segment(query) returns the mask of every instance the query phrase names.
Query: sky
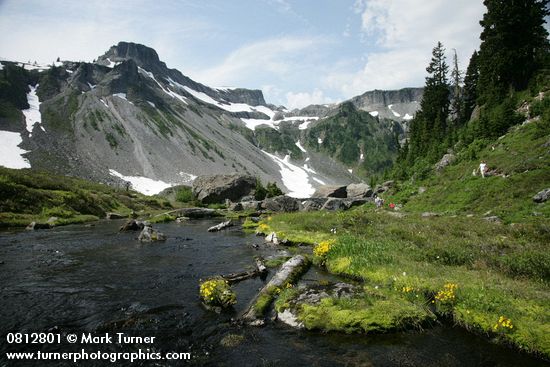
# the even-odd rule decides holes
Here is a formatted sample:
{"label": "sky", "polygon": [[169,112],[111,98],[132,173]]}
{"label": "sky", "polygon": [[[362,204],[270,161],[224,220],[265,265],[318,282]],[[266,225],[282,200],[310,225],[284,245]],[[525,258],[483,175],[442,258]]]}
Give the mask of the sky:
{"label": "sky", "polygon": [[130,41],[153,47],[170,68],[175,68],[196,81],[214,87],[230,86],[263,90],[266,102],[293,108],[342,101],[370,90],[423,86],[432,49],[439,40],[446,46],[450,64],[453,50],[457,50],[460,69],[466,69],[470,55],[479,46],[480,20],[485,10],[480,0],[233,0],[86,0],[0,0],[0,59],[49,63],[59,57],[63,60],[91,61],[120,41]]}

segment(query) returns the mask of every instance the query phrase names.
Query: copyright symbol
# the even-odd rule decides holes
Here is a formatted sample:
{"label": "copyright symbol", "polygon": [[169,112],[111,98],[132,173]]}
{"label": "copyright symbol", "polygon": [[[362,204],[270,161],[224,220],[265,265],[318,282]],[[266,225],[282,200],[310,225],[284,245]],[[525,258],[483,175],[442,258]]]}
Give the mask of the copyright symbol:
{"label": "copyright symbol", "polygon": [[68,334],[66,338],[68,342],[72,344],[77,342],[78,337],[77,336],[76,334]]}

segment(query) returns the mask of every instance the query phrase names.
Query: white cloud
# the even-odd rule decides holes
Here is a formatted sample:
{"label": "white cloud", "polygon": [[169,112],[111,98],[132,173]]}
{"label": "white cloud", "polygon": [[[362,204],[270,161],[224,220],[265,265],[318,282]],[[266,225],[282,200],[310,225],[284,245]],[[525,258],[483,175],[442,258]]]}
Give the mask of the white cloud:
{"label": "white cloud", "polygon": [[313,104],[325,104],[334,102],[334,100],[324,95],[324,92],[316,88],[313,92],[300,92],[296,93],[292,92],[286,92],[286,106],[288,109],[301,108]]}
{"label": "white cloud", "polygon": [[211,85],[238,85],[243,86],[242,82],[251,76],[257,77],[268,76],[275,78],[286,78],[308,67],[312,58],[311,53],[319,46],[330,41],[317,37],[292,37],[288,36],[263,40],[242,46],[229,54],[221,63],[210,68],[205,68],[188,72],[198,81]]}
{"label": "white cloud", "polygon": [[369,52],[366,63],[362,69],[354,73],[337,71],[330,73],[323,79],[323,85],[329,88],[339,89],[342,94],[349,97],[374,89],[392,89],[410,86],[422,86],[426,75],[425,69],[431,57],[431,51],[437,41],[441,41],[450,53],[451,49],[457,49],[461,69],[465,69],[472,53],[479,45],[479,36],[481,29],[479,22],[485,9],[480,1],[474,0],[432,0],[428,2],[420,2],[416,0],[357,0],[353,8],[356,13],[360,14],[362,22],[362,39],[373,51]]}

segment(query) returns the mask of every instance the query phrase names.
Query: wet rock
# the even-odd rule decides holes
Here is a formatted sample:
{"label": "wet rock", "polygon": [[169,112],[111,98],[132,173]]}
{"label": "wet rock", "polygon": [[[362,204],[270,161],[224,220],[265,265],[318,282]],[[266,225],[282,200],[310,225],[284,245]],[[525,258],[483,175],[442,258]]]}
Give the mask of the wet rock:
{"label": "wet rock", "polygon": [[547,201],[550,197],[550,187],[539,192],[534,196],[533,197],[533,201],[536,203],[542,203]]}
{"label": "wet rock", "polygon": [[373,190],[368,184],[364,183],[360,183],[356,184],[352,184],[348,185],[346,189],[347,193],[347,198],[368,198],[373,196],[374,192]]}
{"label": "wet rock", "polygon": [[51,227],[50,223],[40,223],[33,221],[26,227],[26,230],[33,230],[46,229],[50,229]]}
{"label": "wet rock", "polygon": [[120,227],[119,231],[134,231],[141,230],[145,227],[145,222],[141,221],[137,221],[134,219],[129,219],[125,224]]}
{"label": "wet rock", "polygon": [[300,210],[300,202],[296,199],[285,195],[281,195],[276,197],[265,199],[262,205],[263,209],[274,212],[294,212]]}
{"label": "wet rock", "polygon": [[256,187],[256,178],[250,175],[235,174],[231,175],[223,175],[201,176],[195,179],[193,183],[193,193],[202,203],[222,203],[227,199],[235,202],[239,201],[242,197],[252,195]]}
{"label": "wet rock", "polygon": [[273,232],[269,234],[265,237],[265,241],[267,242],[270,242],[274,244],[279,244],[279,240],[275,232]]}
{"label": "wet rock", "polygon": [[206,208],[192,207],[190,208],[183,208],[173,211],[166,213],[168,214],[172,214],[178,217],[185,217],[193,219],[202,218],[206,218],[211,217],[218,216],[217,210]]}
{"label": "wet rock", "polygon": [[166,236],[162,233],[152,228],[150,225],[146,225],[138,237],[138,240],[141,242],[165,241],[166,240]]}
{"label": "wet rock", "polygon": [[126,215],[120,214],[118,213],[110,212],[106,214],[106,219],[114,220],[115,219],[123,219],[129,217]]}
{"label": "wet rock", "polygon": [[337,198],[346,198],[347,196],[346,186],[327,185],[323,185],[323,186],[318,187],[314,194],[311,196],[314,198],[330,198],[328,197]]}
{"label": "wet rock", "polygon": [[224,336],[220,342],[220,345],[227,348],[234,348],[241,344],[245,339],[245,337],[241,335],[235,334],[229,334],[225,336]]}

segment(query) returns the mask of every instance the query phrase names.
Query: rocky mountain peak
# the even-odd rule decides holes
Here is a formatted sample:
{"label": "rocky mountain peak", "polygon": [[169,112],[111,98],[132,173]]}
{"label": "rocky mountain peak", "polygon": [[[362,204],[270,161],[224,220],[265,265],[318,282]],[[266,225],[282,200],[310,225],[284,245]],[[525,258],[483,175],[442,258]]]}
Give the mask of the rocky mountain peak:
{"label": "rocky mountain peak", "polygon": [[106,53],[98,58],[98,63],[111,67],[128,60],[132,60],[139,66],[147,70],[152,71],[150,70],[166,69],[166,64],[160,61],[159,57],[156,51],[153,49],[144,45],[130,42],[121,41],[116,45],[112,46]]}

